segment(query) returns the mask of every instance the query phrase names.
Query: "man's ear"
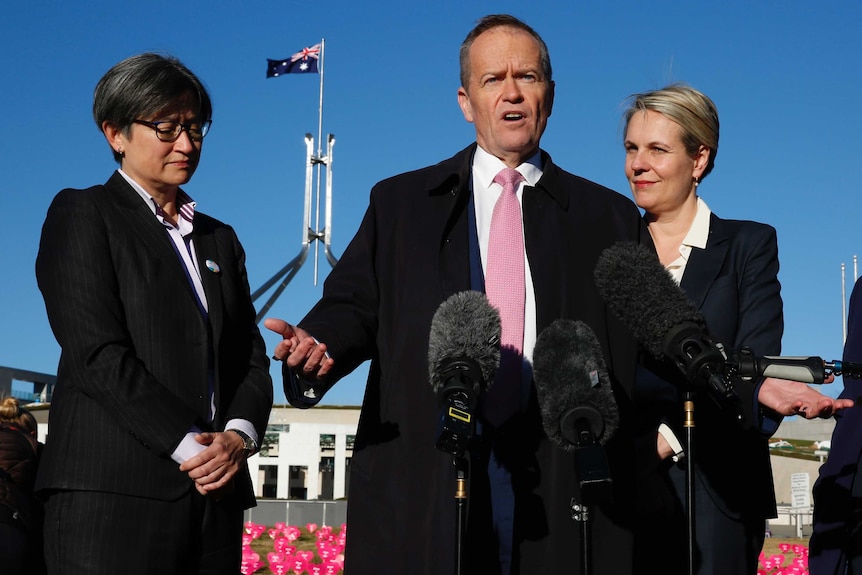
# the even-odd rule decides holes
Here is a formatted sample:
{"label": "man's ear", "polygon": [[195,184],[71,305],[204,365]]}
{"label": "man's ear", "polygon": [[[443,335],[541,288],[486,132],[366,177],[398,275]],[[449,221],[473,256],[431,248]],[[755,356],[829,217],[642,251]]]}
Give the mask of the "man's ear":
{"label": "man's ear", "polygon": [[466,121],[472,124],[474,120],[473,115],[472,108],[469,97],[465,88],[461,87],[458,90],[458,102]]}

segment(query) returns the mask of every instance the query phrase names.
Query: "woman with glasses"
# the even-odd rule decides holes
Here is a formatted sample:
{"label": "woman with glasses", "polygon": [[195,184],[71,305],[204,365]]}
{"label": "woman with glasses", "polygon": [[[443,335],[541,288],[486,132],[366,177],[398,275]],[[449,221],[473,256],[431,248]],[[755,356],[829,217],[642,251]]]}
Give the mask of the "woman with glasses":
{"label": "woman with glasses", "polygon": [[65,189],[54,198],[44,223],[36,266],[37,279],[61,353],[46,443],[35,486],[45,500],[45,549],[49,573],[238,573],[240,568],[242,513],[256,502],[245,462],[261,442],[273,400],[269,364],[249,293],[243,249],[232,228],[196,210],[197,204],[183,189],[197,169],[213,112],[210,97],[200,80],[177,59],[154,54],[140,54],[114,65],[96,85],[92,114],[120,167],[105,183],[83,190]]}

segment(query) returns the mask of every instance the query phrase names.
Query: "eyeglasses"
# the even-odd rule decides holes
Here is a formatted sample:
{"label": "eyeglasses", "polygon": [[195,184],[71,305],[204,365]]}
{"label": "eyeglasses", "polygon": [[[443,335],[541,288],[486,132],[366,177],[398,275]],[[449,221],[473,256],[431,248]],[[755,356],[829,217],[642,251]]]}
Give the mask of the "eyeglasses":
{"label": "eyeglasses", "polygon": [[153,128],[159,140],[165,142],[173,142],[177,140],[184,129],[191,140],[195,142],[201,141],[207,134],[212,122],[208,120],[203,123],[189,123],[187,124],[175,121],[163,121],[153,122],[136,119],[131,122]]}

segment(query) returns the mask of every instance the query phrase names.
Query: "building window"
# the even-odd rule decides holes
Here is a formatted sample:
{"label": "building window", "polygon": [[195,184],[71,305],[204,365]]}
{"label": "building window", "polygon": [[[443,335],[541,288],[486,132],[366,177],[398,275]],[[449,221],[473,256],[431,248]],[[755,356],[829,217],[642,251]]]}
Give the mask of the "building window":
{"label": "building window", "polygon": [[335,434],[320,434],[320,450],[331,450],[335,448]]}
{"label": "building window", "polygon": [[261,446],[260,453],[262,457],[274,456],[278,456],[279,434],[283,432],[290,432],[290,424],[270,424],[267,427]]}

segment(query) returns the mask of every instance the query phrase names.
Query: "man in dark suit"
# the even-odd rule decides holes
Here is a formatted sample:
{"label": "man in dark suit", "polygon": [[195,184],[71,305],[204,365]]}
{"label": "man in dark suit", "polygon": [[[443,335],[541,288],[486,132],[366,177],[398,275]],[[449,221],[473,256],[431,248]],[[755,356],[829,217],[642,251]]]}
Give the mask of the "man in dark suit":
{"label": "man in dark suit", "polygon": [[[508,15],[483,18],[462,43],[459,103],[467,121],[475,125],[477,142],[436,165],[384,180],[373,188],[369,207],[357,233],[325,283],[323,298],[296,327],[270,317],[265,325],[285,338],[275,349],[274,358],[285,361],[285,392],[294,405],[309,407],[336,381],[368,359],[371,363],[352,463],[349,496],[346,571],[355,575],[370,573],[449,574],[455,562],[455,471],[449,455],[435,448],[435,433],[440,411],[428,374],[429,329],[436,309],[451,295],[464,290],[484,291],[492,244],[495,199],[507,191],[493,180],[501,168],[515,168],[524,181],[515,188],[523,215],[516,228],[525,245],[516,253],[527,264],[520,277],[511,276],[512,287],[524,280],[522,358],[513,370],[524,373],[521,402],[507,421],[480,418],[481,439],[471,450],[468,523],[462,567],[466,573],[563,573],[580,564],[581,525],[572,519],[570,505],[577,484],[571,454],[552,444],[543,430],[529,363],[536,335],[558,318],[581,319],[594,330],[603,350],[621,412],[629,411],[636,356],[635,342],[602,304],[592,276],[600,251],[620,240],[638,241],[644,228],[637,208],[624,196],[560,169],[538,145],[553,106],[554,88],[546,45],[528,25]],[[614,484],[613,501],[595,509],[591,519],[593,573],[618,575],[633,572],[628,516],[632,503],[630,428],[626,418],[607,447]],[[307,397],[295,390],[294,372],[316,385]],[[479,407],[487,406],[499,382],[499,376]]]}
{"label": "man in dark suit", "polygon": [[46,503],[46,554],[50,573],[230,573],[239,572],[243,510],[256,503],[245,461],[260,443],[273,399],[265,346],[257,328],[246,275],[244,252],[232,228],[195,210],[195,202],[180,188],[194,174],[212,113],[210,98],[200,81],[176,59],[144,53],[119,62],[98,82],[94,99],[94,117],[121,167],[105,184],[82,190],[65,189],[54,198],[44,223],[35,271],[50,323],[62,351],[50,413],[50,428],[36,486]]}

